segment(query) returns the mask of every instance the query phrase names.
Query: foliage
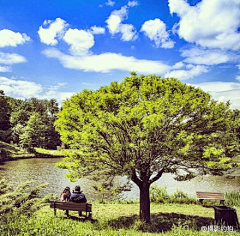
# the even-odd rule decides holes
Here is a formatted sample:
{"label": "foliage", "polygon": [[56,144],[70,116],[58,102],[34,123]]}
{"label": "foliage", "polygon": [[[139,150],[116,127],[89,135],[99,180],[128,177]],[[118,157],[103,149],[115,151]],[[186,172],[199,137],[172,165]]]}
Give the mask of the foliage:
{"label": "foliage", "polygon": [[[7,142],[13,141],[15,143],[19,144],[21,139],[22,144],[32,148],[37,145],[37,146],[46,148],[51,149],[56,149],[56,146],[60,145],[60,136],[56,131],[53,124],[56,118],[56,114],[59,110],[58,104],[55,99],[45,100],[47,99],[42,100],[35,98],[28,99],[24,100],[11,98],[12,97],[5,96],[3,90],[0,94],[0,140]],[[34,135],[31,129],[33,125],[33,117],[37,118],[35,122],[34,130],[41,136],[38,141],[37,138],[33,138]]]}
{"label": "foliage", "polygon": [[211,98],[209,94],[196,87],[187,85],[174,78],[162,79],[158,76],[153,75],[145,76],[137,76],[134,72],[130,77],[126,77],[122,83],[113,82],[108,86],[104,86],[95,91],[85,90],[64,101],[62,110],[58,114],[58,119],[55,124],[63,142],[69,144],[72,151],[61,165],[69,170],[69,178],[83,177],[98,170],[105,170],[106,174],[113,176],[122,175],[128,176],[140,188],[140,216],[149,221],[150,212],[149,193],[149,186],[161,177],[163,173],[174,173],[177,180],[183,180],[190,179],[199,174],[222,174],[224,170],[231,167],[230,158],[235,155],[239,144],[235,132],[232,128],[233,122],[233,113],[229,108],[229,103],[219,103]]}
{"label": "foliage", "polygon": [[172,195],[169,195],[167,192],[166,186],[164,187],[159,187],[155,184],[150,187],[150,200],[151,202],[160,203],[170,203],[189,204],[198,204],[198,201],[194,198],[190,198],[187,194],[180,190],[176,190]]}
{"label": "foliage", "polygon": [[26,126],[24,128],[23,132],[20,136],[20,142],[23,147],[28,149],[39,146],[42,147],[44,146],[45,138],[45,133],[46,129],[41,117],[39,113],[33,113],[30,117],[28,121]]}
{"label": "foliage", "polygon": [[6,132],[10,129],[10,107],[8,103],[7,98],[2,90],[0,90],[0,140],[3,140],[7,138],[7,135],[10,133]]}
{"label": "foliage", "polygon": [[166,187],[166,186],[162,188],[161,187],[157,187],[157,185],[152,185],[150,188],[150,198],[151,202],[157,202],[161,203],[170,198],[170,197],[167,192]]}
{"label": "foliage", "polygon": [[240,192],[238,191],[234,191],[236,192],[225,193],[226,203],[227,205],[232,206],[240,206]]}
{"label": "foliage", "polygon": [[[0,180],[0,218],[7,220],[8,218],[12,216],[23,215],[30,215],[45,204],[45,198],[41,198],[39,194],[41,189],[47,186],[49,184],[42,184],[36,187],[32,187],[31,185],[31,181],[26,182],[19,185],[13,190],[12,186],[11,186],[4,180]],[[48,196],[46,196],[47,200]]]}

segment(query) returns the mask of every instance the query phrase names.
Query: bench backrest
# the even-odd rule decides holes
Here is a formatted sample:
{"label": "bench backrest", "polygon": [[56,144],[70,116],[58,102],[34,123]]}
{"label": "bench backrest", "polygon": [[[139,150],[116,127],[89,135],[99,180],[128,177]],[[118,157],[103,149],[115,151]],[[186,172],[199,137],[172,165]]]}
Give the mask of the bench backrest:
{"label": "bench backrest", "polygon": [[81,211],[91,212],[92,210],[92,204],[86,203],[77,203],[71,202],[55,201],[50,201],[50,208],[55,208],[63,210]]}
{"label": "bench backrest", "polygon": [[223,193],[211,192],[196,192],[197,198],[200,199],[215,199],[224,200],[224,195]]}

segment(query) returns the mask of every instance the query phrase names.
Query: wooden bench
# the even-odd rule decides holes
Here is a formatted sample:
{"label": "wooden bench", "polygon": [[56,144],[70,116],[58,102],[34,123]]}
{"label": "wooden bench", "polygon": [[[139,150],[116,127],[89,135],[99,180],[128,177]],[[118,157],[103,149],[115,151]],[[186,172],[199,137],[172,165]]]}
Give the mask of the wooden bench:
{"label": "wooden bench", "polygon": [[198,198],[200,203],[203,204],[203,200],[220,200],[220,204],[223,204],[224,206],[224,202],[225,200],[224,195],[223,193],[209,192],[196,192],[197,198]]}
{"label": "wooden bench", "polygon": [[92,204],[86,203],[77,203],[73,202],[55,201],[51,200],[50,203],[50,208],[54,208],[54,214],[56,217],[56,209],[65,210],[68,217],[69,215],[68,211],[77,211],[86,212],[86,217],[91,218],[92,214]]}

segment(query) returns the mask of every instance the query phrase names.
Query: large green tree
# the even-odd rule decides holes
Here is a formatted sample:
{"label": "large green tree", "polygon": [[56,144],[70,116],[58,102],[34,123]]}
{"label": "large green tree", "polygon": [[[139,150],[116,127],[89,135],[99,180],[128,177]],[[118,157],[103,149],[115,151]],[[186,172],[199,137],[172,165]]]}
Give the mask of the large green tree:
{"label": "large green tree", "polygon": [[[60,138],[54,127],[54,122],[56,118],[56,114],[59,110],[58,104],[55,99],[47,100],[46,99],[42,100],[36,98],[32,98],[27,100],[22,100],[18,99],[10,98],[9,103],[11,107],[11,118],[10,116],[12,134],[11,132],[11,140],[15,142],[15,143],[19,143],[21,137],[21,143],[25,145],[26,143],[30,144],[30,140],[33,140],[37,138],[31,139],[28,140],[29,134],[32,138],[34,135],[34,133],[40,133],[42,141],[37,145],[46,148],[53,149],[57,146],[61,144]],[[40,126],[36,125],[35,126],[32,132],[30,128],[28,123],[33,113],[35,117],[37,113],[40,118],[36,118],[40,120]],[[42,127],[42,123],[44,123],[44,131]],[[35,146],[38,144],[34,144]],[[33,133],[30,135],[31,132]]]}
{"label": "large green tree", "polygon": [[20,135],[20,142],[23,146],[31,151],[34,147],[44,147],[46,142],[45,137],[46,127],[39,113],[35,112],[34,114],[33,112],[29,119],[21,134]]}
{"label": "large green tree", "polygon": [[120,175],[128,176],[140,189],[140,218],[146,222],[150,222],[150,208],[149,191],[150,185],[161,177],[163,173],[173,173],[178,180],[190,179],[199,174],[219,174],[231,166],[229,162],[237,147],[237,141],[231,128],[232,120],[232,112],[229,108],[229,104],[220,103],[212,99],[209,94],[196,87],[187,85],[174,78],[164,79],[154,75],[142,76],[131,73],[131,77],[126,77],[122,83],[114,82],[95,91],[86,90],[73,96],[64,102],[62,109],[58,114],[58,119],[55,123],[57,129],[60,133],[63,142],[69,144],[72,151],[61,166],[69,169],[69,178],[86,176],[97,171],[104,170],[113,176]]}
{"label": "large green tree", "polygon": [[10,128],[10,107],[8,103],[8,98],[5,94],[3,90],[0,90],[0,140],[5,141],[6,139],[7,134],[9,133],[8,131]]}

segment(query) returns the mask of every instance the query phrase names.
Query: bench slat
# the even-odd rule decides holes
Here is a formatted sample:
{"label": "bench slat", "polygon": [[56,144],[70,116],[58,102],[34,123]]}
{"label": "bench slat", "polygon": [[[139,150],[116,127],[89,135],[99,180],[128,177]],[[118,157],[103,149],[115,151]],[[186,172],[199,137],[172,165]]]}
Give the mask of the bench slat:
{"label": "bench slat", "polygon": [[196,192],[197,196],[197,198],[202,199],[213,199],[224,200],[224,195],[223,193],[207,192]]}
{"label": "bench slat", "polygon": [[201,204],[203,204],[203,200],[220,200],[220,204],[224,204],[225,198],[224,199],[224,195],[223,193],[211,192],[196,192],[197,197],[199,200]]}
{"label": "bench slat", "polygon": [[50,201],[50,208],[54,208],[55,205],[55,208],[63,210],[79,211],[83,211],[90,212],[92,211],[92,204],[84,203],[65,202],[59,201]]}

